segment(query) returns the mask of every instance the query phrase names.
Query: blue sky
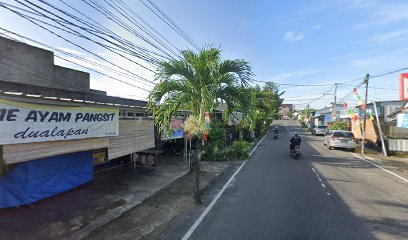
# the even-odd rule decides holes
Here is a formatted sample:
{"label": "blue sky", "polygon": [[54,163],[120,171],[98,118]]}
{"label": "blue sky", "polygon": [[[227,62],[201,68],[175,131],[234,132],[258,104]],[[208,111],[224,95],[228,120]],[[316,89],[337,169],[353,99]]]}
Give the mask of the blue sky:
{"label": "blue sky", "polygon": [[[259,1],[239,1],[153,0],[163,10],[200,46],[211,44],[222,47],[224,58],[242,58],[251,62],[258,81],[273,81],[286,84],[322,84],[347,81],[362,77],[368,72],[372,75],[408,66],[408,2],[403,0],[398,1],[388,0],[335,0]],[[0,26],[56,47],[63,48],[90,58],[94,58],[79,48],[69,44],[1,7],[0,12]],[[329,90],[332,86],[304,87],[282,86],[285,91],[286,102],[299,104],[299,109],[309,102],[311,106],[317,108],[325,106],[333,99],[333,95],[326,95],[318,100],[311,102]],[[177,47],[183,49],[191,46],[138,1],[123,0]],[[136,89],[91,72],[91,87],[104,90],[112,95],[143,99],[147,97],[147,92]],[[373,79],[370,83],[369,100],[398,100],[398,72],[387,76]],[[152,79],[152,74],[117,56],[87,41],[66,35],[84,47],[109,58],[118,63],[124,68],[134,71],[145,78]],[[72,5],[84,11],[90,17],[130,40],[149,48],[146,44],[111,22],[80,1],[76,1]],[[349,94],[360,81],[356,81],[338,87],[338,99],[345,100],[351,105],[356,103],[354,96]],[[56,64],[75,68],[79,67],[57,59]],[[363,96],[363,89],[359,88],[358,92]],[[6,1],[11,4],[20,5],[12,1]],[[52,2],[62,7],[57,0]],[[151,88],[151,85],[143,85],[144,88]]]}

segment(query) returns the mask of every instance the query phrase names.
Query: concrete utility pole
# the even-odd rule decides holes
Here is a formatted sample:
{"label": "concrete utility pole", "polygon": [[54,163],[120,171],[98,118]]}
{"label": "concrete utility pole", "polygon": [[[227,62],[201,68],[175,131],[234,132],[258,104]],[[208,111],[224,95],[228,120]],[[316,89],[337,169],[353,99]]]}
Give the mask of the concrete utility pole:
{"label": "concrete utility pole", "polygon": [[386,155],[387,157],[387,151],[386,149],[384,140],[382,131],[379,118],[377,108],[376,102],[374,100],[373,105],[374,103],[374,107],[377,123],[377,125],[380,136],[382,147],[382,151],[385,157]]}
{"label": "concrete utility pole", "polygon": [[367,106],[368,90],[369,76],[371,76],[367,73],[364,80],[363,84],[367,85],[366,86],[365,96],[364,109],[364,113],[363,130],[362,138],[361,149],[361,154],[364,155],[364,151],[365,147],[364,145],[365,141],[366,128],[367,112]]}
{"label": "concrete utility pole", "polygon": [[337,99],[337,93],[338,83],[335,83],[334,86],[335,86],[334,90],[334,94],[333,109],[333,124],[334,122],[334,118],[336,115]]}

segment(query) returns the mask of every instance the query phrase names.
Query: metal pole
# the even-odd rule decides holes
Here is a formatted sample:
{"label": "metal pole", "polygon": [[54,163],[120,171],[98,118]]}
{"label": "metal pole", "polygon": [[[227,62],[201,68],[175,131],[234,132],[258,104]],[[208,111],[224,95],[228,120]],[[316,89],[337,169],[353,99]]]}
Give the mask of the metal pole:
{"label": "metal pole", "polygon": [[382,145],[382,149],[384,156],[387,156],[387,153],[385,145],[383,136],[382,131],[380,124],[377,108],[375,100],[374,102],[374,107],[377,123],[378,130],[379,132]]}
{"label": "metal pole", "polygon": [[189,163],[188,162],[188,138],[186,137],[184,137],[184,150],[185,160],[185,164]]}
{"label": "metal pole", "polygon": [[366,126],[367,112],[367,104],[368,92],[368,88],[369,74],[366,74],[365,78],[363,83],[366,84],[365,98],[364,109],[364,113],[363,130],[362,138],[361,149],[361,154],[364,155],[365,143]]}
{"label": "metal pole", "polygon": [[333,113],[333,124],[336,116],[337,98],[337,91],[338,85],[339,84],[335,83],[334,96],[333,111],[334,115]]}

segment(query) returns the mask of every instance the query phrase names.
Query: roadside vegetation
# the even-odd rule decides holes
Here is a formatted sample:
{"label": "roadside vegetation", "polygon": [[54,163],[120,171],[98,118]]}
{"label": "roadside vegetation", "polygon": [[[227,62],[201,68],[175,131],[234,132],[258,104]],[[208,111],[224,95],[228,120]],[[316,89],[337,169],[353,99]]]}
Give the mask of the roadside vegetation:
{"label": "roadside vegetation", "polygon": [[[223,161],[248,158],[247,152],[251,145],[249,142],[265,133],[274,119],[278,117],[278,110],[283,101],[281,97],[284,92],[279,92],[278,86],[272,82],[266,82],[262,87],[258,85],[254,86],[250,85],[253,81],[254,75],[250,63],[242,59],[226,60],[221,59],[221,49],[207,47],[196,53],[190,50],[181,51],[182,58],[159,63],[155,76],[156,84],[149,96],[148,109],[153,112],[159,132],[170,132],[170,119],[176,116],[177,112],[183,110],[190,110],[191,114],[187,119],[184,125],[185,137],[194,140],[197,154],[194,158],[193,170],[196,174],[196,186],[195,193],[196,201],[199,202],[198,194],[199,186],[199,163],[200,159]],[[239,141],[227,141],[227,129],[230,133],[233,130],[239,132]],[[222,104],[226,107],[220,120],[216,118],[215,109]],[[231,123],[232,119],[238,115],[240,116],[237,122]]]}

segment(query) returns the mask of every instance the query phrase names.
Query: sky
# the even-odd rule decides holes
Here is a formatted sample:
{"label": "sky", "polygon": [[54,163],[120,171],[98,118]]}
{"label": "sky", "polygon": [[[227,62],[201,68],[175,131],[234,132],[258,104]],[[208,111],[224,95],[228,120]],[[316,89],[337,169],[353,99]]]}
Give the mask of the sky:
{"label": "sky", "polygon": [[[200,47],[211,45],[221,48],[224,59],[244,59],[250,62],[255,74],[255,84],[262,85],[264,81],[272,81],[282,84],[280,88],[284,93],[285,103],[294,103],[299,110],[309,104],[311,108],[321,108],[330,104],[334,97],[334,83],[339,83],[336,95],[339,102],[346,102],[350,105],[358,104],[356,98],[352,93],[353,88],[361,83],[364,76],[368,73],[372,76],[393,70],[408,67],[408,0],[322,0],[258,1],[231,0],[225,1],[208,0],[204,1],[190,0],[152,0]],[[0,27],[52,46],[84,57],[99,63],[108,65],[115,70],[127,73],[131,72],[150,80],[154,79],[154,67],[136,57],[128,56],[131,61],[109,51],[90,41],[56,30],[60,35],[78,44],[72,45],[4,8],[0,8]],[[70,62],[56,58],[55,64],[91,72],[91,88],[107,91],[109,95],[145,100],[153,84],[125,79],[120,75],[97,68],[100,72],[104,72],[118,79],[128,82],[135,86],[128,85],[72,63],[88,64],[65,56]],[[147,0],[132,1],[122,0],[167,40],[166,45],[173,44],[178,49],[195,48],[146,7],[143,3],[148,4]],[[113,22],[86,4],[86,0],[70,1],[70,5],[83,12],[86,16],[128,40],[153,51],[160,51]],[[398,100],[399,76],[400,72],[369,79],[369,101]],[[67,11],[75,13],[59,0],[49,1]],[[92,54],[92,52],[116,64],[113,66]],[[12,0],[2,1],[23,8],[27,8]],[[110,0],[97,2],[109,9]],[[364,89],[361,85],[356,91],[364,97]],[[142,64],[153,71],[138,66],[135,62]],[[37,0],[30,0],[34,3],[46,7]],[[320,85],[318,86],[294,86],[290,84],[301,85]],[[30,44],[35,44],[27,40],[19,38]],[[0,34],[10,34],[0,30]]]}

